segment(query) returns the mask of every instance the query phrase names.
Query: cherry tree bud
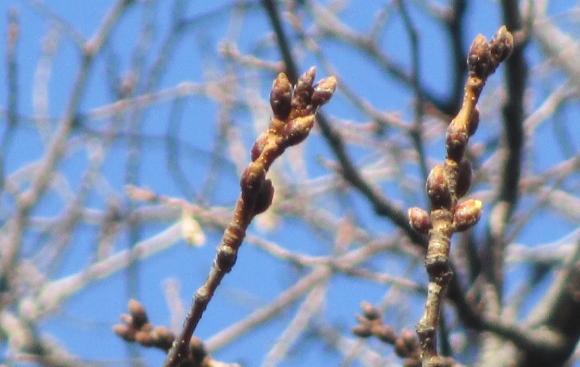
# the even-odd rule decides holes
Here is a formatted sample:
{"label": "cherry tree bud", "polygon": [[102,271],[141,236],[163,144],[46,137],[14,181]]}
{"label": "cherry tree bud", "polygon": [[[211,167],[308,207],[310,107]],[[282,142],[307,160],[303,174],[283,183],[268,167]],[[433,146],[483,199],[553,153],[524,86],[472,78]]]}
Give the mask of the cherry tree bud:
{"label": "cherry tree bud", "polygon": [[132,325],[137,329],[139,329],[148,322],[148,317],[144,308],[141,303],[133,299],[131,299],[128,304],[128,308],[132,319]]}
{"label": "cherry tree bud", "polygon": [[313,91],[313,83],[316,73],[316,67],[312,67],[302,75],[298,80],[295,87],[294,92],[294,96],[292,100],[292,107],[304,107],[310,103]]}
{"label": "cherry tree bud", "polygon": [[314,87],[314,91],[312,95],[311,103],[313,108],[317,108],[323,105],[329,101],[333,95],[335,91],[337,83],[337,80],[335,76],[330,76],[319,81]]}
{"label": "cherry tree bud", "polygon": [[268,131],[265,131],[257,138],[251,150],[251,158],[252,162],[256,161],[258,159],[266,145],[268,141],[268,135],[269,137]]}
{"label": "cherry tree bud", "polygon": [[283,127],[282,132],[284,147],[292,146],[298,144],[304,140],[308,135],[310,131],[313,126],[315,119],[315,115],[310,115],[303,117],[299,117],[290,121]]}
{"label": "cherry tree bud", "polygon": [[373,325],[371,329],[373,335],[377,337],[378,339],[382,341],[390,344],[394,344],[396,342],[397,338],[396,334],[393,328],[387,325],[381,324],[379,325]]}
{"label": "cherry tree bud", "polygon": [[480,116],[479,109],[476,105],[473,110],[471,112],[469,126],[468,130],[468,134],[470,137],[474,135],[476,131],[479,124],[479,120]]}
{"label": "cherry tree bud", "polygon": [[467,61],[468,67],[471,73],[480,78],[485,78],[489,73],[490,66],[491,62],[490,55],[490,47],[488,42],[484,35],[478,34],[475,38],[472,44],[468,53],[468,57]]}
{"label": "cherry tree bud", "polygon": [[413,207],[408,210],[409,223],[412,228],[417,232],[421,234],[427,234],[432,227],[432,225],[429,214],[424,210],[417,207]]}
{"label": "cherry tree bud", "polygon": [[454,120],[452,121],[447,130],[447,134],[446,143],[447,153],[448,157],[456,162],[460,160],[464,153],[469,139],[466,129],[465,125],[458,123]]}
{"label": "cherry tree bud", "polygon": [[372,334],[370,329],[367,325],[361,324],[359,324],[351,328],[351,333],[356,336],[362,338],[367,338],[371,336]]}
{"label": "cherry tree bud", "polygon": [[261,189],[265,179],[265,170],[260,166],[253,163],[245,169],[241,176],[240,183],[241,190],[245,194],[258,194]]}
{"label": "cherry tree bud", "polygon": [[273,200],[274,194],[274,188],[271,179],[266,179],[263,183],[260,191],[257,196],[255,205],[254,210],[254,215],[257,215],[267,210],[271,205]]}
{"label": "cherry tree bud", "polygon": [[378,310],[378,309],[368,302],[364,300],[361,304],[361,310],[362,310],[365,317],[369,320],[376,320],[380,318],[380,314]]}
{"label": "cherry tree bud", "polygon": [[482,202],[479,200],[469,199],[459,204],[455,210],[453,223],[457,232],[461,232],[466,230],[474,226],[478,222],[481,217],[482,213]]}
{"label": "cherry tree bud", "polygon": [[502,26],[496,33],[490,42],[490,52],[492,60],[496,66],[500,63],[508,58],[511,54],[513,50],[514,46],[514,42],[512,34],[509,32],[505,26]]}
{"label": "cherry tree bud", "polygon": [[472,169],[470,161],[464,157],[461,161],[458,167],[458,173],[456,189],[455,190],[457,198],[463,197],[469,190],[471,186],[472,178]]}
{"label": "cherry tree bud", "polygon": [[275,117],[281,120],[285,120],[288,116],[291,110],[292,92],[292,86],[286,75],[284,73],[280,73],[276,79],[274,80],[270,95],[270,104]]}
{"label": "cherry tree bud", "polygon": [[426,187],[428,196],[434,209],[445,207],[449,207],[451,204],[451,197],[449,189],[447,180],[442,166],[437,164],[431,171],[427,179]]}

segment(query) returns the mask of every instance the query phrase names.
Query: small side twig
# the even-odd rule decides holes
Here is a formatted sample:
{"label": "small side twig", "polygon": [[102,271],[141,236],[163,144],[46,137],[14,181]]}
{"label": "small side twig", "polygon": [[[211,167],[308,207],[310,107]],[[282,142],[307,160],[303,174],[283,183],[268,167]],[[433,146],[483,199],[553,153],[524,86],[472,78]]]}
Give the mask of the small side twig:
{"label": "small side twig", "polygon": [[[129,314],[121,314],[121,319],[122,323],[114,326],[113,331],[125,341],[137,343],[144,347],[155,348],[162,350],[166,352],[170,349],[176,337],[175,334],[164,326],[155,326],[150,322],[145,309],[138,301],[131,299],[128,303]],[[181,361],[181,367],[240,367],[239,364],[228,364],[215,360],[209,355],[205,346],[201,340],[197,338],[191,338],[189,344],[190,348],[190,352],[187,359]]]}
{"label": "small side twig", "polygon": [[266,179],[266,174],[274,160],[282,154],[286,148],[302,142],[308,135],[313,126],[318,108],[329,101],[335,90],[337,81],[334,76],[326,78],[314,85],[315,69],[313,66],[299,78],[294,88],[284,73],[280,73],[274,82],[270,96],[270,103],[274,115],[268,129],[258,137],[251,151],[252,162],[243,173],[240,180],[241,194],[236,204],[233,219],[225,230],[210,273],[203,286],[199,288],[195,295],[182,332],[171,348],[163,365],[165,367],[177,367],[190,353],[189,342],[207,306],[224,276],[233,268],[247,228],[254,217],[263,212],[271,205],[274,189],[271,180]]}
{"label": "small side twig", "polygon": [[448,257],[452,235],[456,232],[467,230],[477,223],[482,213],[482,201],[470,199],[458,204],[458,200],[467,193],[471,185],[471,163],[463,156],[469,139],[475,132],[480,119],[476,105],[488,76],[494,72],[501,62],[508,58],[513,48],[513,37],[504,26],[500,28],[492,40],[488,42],[483,35],[477,35],[469,51],[467,62],[469,70],[469,76],[466,82],[463,103],[460,111],[450,124],[447,131],[446,148],[447,152],[444,164],[435,166],[431,171],[427,179],[426,189],[432,207],[431,214],[420,208],[410,208],[409,213],[410,224],[417,232],[430,235],[425,264],[429,279],[428,292],[424,313],[416,327],[422,351],[422,367],[443,367],[449,364],[444,357],[439,356],[437,350],[436,334],[443,299],[453,274]]}

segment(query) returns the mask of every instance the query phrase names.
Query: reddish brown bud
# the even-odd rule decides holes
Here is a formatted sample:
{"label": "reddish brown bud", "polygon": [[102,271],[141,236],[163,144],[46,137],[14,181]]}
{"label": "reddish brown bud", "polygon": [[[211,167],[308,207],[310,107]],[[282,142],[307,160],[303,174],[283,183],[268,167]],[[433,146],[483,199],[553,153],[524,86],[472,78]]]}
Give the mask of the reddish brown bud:
{"label": "reddish brown bud", "polygon": [[402,338],[397,338],[394,344],[395,353],[400,357],[404,358],[407,357],[411,354],[407,347]]}
{"label": "reddish brown bud", "polygon": [[154,345],[154,340],[152,336],[151,336],[149,332],[138,331],[135,335],[135,341],[141,345],[146,347],[150,347]]}
{"label": "reddish brown bud", "polygon": [[256,161],[259,157],[267,144],[268,140],[268,131],[265,131],[257,138],[251,150],[251,158],[252,162]]}
{"label": "reddish brown bud", "polygon": [[417,207],[413,207],[408,210],[409,223],[412,228],[417,232],[421,234],[427,234],[432,227],[432,225],[429,214],[424,210]]}
{"label": "reddish brown bud", "polygon": [[442,166],[436,165],[431,171],[427,179],[426,187],[428,196],[434,209],[438,209],[444,207],[448,208],[451,204],[451,197],[446,177]]}
{"label": "reddish brown bud", "polygon": [[482,213],[482,202],[479,200],[469,199],[459,204],[455,210],[453,223],[457,232],[464,231],[474,226],[478,222],[481,217]]}
{"label": "reddish brown bud", "polygon": [[190,348],[192,355],[194,361],[198,361],[198,363],[193,365],[201,365],[201,361],[206,357],[207,353],[204,346],[202,340],[194,336],[193,335],[190,341]]}
{"label": "reddish brown bud", "polygon": [[458,175],[456,188],[455,190],[457,198],[463,197],[469,190],[471,186],[472,176],[472,170],[470,161],[464,157],[461,161],[458,168]]}
{"label": "reddish brown bud", "polygon": [[496,67],[510,56],[513,50],[514,46],[514,42],[512,34],[509,32],[505,26],[502,26],[496,33],[490,42],[490,49],[491,59],[495,67]]}
{"label": "reddish brown bud", "polygon": [[468,130],[468,134],[470,137],[474,135],[476,131],[479,124],[479,120],[480,116],[479,110],[477,106],[471,111],[469,126]]}
{"label": "reddish brown bud", "polygon": [[311,103],[313,108],[317,108],[323,105],[329,101],[333,95],[335,91],[337,84],[337,80],[335,76],[331,76],[321,80],[314,86],[314,90],[312,96]]}
{"label": "reddish brown bud", "polygon": [[490,47],[488,42],[486,38],[482,35],[478,34],[472,44],[470,49],[468,53],[468,57],[467,62],[470,72],[474,74],[478,77],[482,79],[486,77],[489,73],[490,66],[491,62],[490,57]]}
{"label": "reddish brown bud", "polygon": [[137,300],[131,299],[128,304],[129,311],[132,317],[132,325],[135,329],[139,329],[148,322],[148,318],[146,312],[144,308]]}
{"label": "reddish brown bud", "polygon": [[295,87],[294,92],[294,96],[292,100],[292,107],[298,107],[303,108],[309,104],[310,104],[311,98],[313,91],[313,83],[316,73],[316,67],[312,67],[302,75],[298,80]]}
{"label": "reddish brown bud", "polygon": [[376,320],[380,318],[380,313],[378,309],[368,302],[364,300],[361,304],[361,309],[366,319],[371,320]]}
{"label": "reddish brown bud", "polygon": [[135,330],[131,327],[128,325],[122,324],[118,324],[113,326],[113,332],[120,337],[126,341],[131,342],[135,341]]}
{"label": "reddish brown bud", "polygon": [[446,146],[447,150],[447,154],[448,158],[457,162],[460,160],[464,153],[467,146],[468,140],[469,138],[466,130],[466,126],[453,120],[449,126],[447,130]]}
{"label": "reddish brown bud", "polygon": [[400,336],[409,351],[414,351],[418,349],[419,347],[416,333],[412,331],[407,329],[403,329],[401,332]]}
{"label": "reddish brown bud", "polygon": [[251,195],[258,194],[262,187],[263,183],[265,179],[265,172],[263,168],[253,163],[243,171],[240,181],[240,185],[242,192],[246,195]]}
{"label": "reddish brown bud", "polygon": [[359,324],[350,329],[352,334],[361,338],[367,338],[371,336],[372,334],[370,329],[367,325]]}
{"label": "reddish brown bud", "polygon": [[270,95],[270,102],[272,110],[275,116],[281,120],[285,120],[288,116],[291,110],[292,92],[292,86],[287,77],[284,73],[280,73],[273,83],[272,89]]}
{"label": "reddish brown bud", "polygon": [[310,115],[303,117],[299,117],[290,121],[283,127],[282,131],[283,139],[283,143],[284,147],[292,146],[298,144],[304,140],[308,135],[310,131],[313,126],[315,118],[314,115]]}
{"label": "reddish brown bud", "polygon": [[274,188],[270,179],[266,179],[263,184],[261,189],[256,199],[256,203],[254,209],[254,215],[258,215],[258,214],[262,213],[268,209],[272,203],[274,195]]}
{"label": "reddish brown bud", "polygon": [[372,334],[382,341],[390,344],[394,344],[397,338],[396,334],[393,328],[387,325],[381,324],[379,325],[373,325],[372,330]]}
{"label": "reddish brown bud", "polygon": [[171,347],[175,339],[175,335],[169,330],[163,326],[156,326],[151,334],[155,340],[157,346],[165,350],[169,350]]}

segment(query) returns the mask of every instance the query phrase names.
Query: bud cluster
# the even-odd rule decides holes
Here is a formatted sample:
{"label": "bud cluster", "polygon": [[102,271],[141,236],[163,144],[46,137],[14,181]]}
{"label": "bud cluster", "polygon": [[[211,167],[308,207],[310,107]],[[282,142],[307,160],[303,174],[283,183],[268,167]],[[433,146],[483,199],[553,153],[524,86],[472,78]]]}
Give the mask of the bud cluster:
{"label": "bud cluster", "polygon": [[481,79],[485,79],[495,71],[499,64],[508,58],[513,50],[514,46],[514,42],[512,34],[508,31],[506,27],[502,26],[495,34],[491,41],[488,42],[486,38],[481,34],[477,36],[472,44],[468,54],[468,66],[471,74]]}
{"label": "bud cluster", "polygon": [[126,341],[131,342],[136,342],[145,347],[155,347],[166,351],[170,349],[176,336],[164,326],[154,326],[148,321],[148,317],[144,308],[138,301],[131,299],[128,304],[129,314],[122,314],[121,317],[122,324],[118,324],[113,327],[113,331],[120,337]]}
{"label": "bud cluster", "polygon": [[373,336],[382,341],[388,344],[393,345],[398,356],[405,359],[404,366],[420,366],[420,350],[417,336],[412,331],[403,329],[398,336],[394,329],[382,322],[380,312],[373,306],[366,301],[361,303],[362,315],[356,315],[356,318],[359,323],[350,330],[355,335],[362,338],[367,338]]}
{"label": "bud cluster", "polygon": [[243,173],[240,182],[242,192],[245,197],[251,197],[255,199],[254,215],[261,213],[267,209],[271,204],[274,193],[274,189],[271,181],[265,178],[265,174],[274,160],[283,153],[286,148],[300,143],[307,137],[314,124],[315,114],[319,107],[328,102],[334,93],[338,80],[333,76],[323,79],[313,86],[316,70],[313,66],[299,78],[294,89],[284,73],[280,73],[274,81],[270,95],[270,103],[274,116],[271,121],[268,130],[262,133],[255,142],[251,150],[251,157],[252,163]]}
{"label": "bud cluster", "polygon": [[383,324],[379,310],[369,303],[364,300],[361,304],[362,315],[354,315],[359,323],[350,330],[355,335],[362,338],[366,338],[373,336],[386,343],[394,345],[397,339],[394,329],[387,325]]}

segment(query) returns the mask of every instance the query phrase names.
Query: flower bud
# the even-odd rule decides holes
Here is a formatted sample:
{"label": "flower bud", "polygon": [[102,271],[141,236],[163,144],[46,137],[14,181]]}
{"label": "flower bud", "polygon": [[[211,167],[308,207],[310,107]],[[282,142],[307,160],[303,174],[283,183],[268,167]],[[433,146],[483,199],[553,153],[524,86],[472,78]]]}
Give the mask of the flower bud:
{"label": "flower bud", "polygon": [[502,26],[496,33],[490,42],[490,49],[491,59],[495,66],[495,67],[508,58],[511,54],[513,50],[514,46],[514,42],[512,34],[509,32],[505,26]]}
{"label": "flower bud", "polygon": [[490,47],[488,42],[484,35],[478,34],[474,40],[472,44],[468,53],[468,57],[467,62],[470,72],[474,74],[478,77],[482,79],[488,76],[491,62],[490,57]]}
{"label": "flower bud", "polygon": [[260,191],[257,196],[254,208],[254,215],[257,215],[267,210],[271,205],[273,200],[274,194],[274,188],[270,179],[266,179],[263,183]]}
{"label": "flower bud", "polygon": [[244,194],[248,195],[258,194],[261,189],[265,179],[265,172],[263,168],[259,166],[253,163],[245,169],[241,176],[240,183],[241,190]]}
{"label": "flower bud", "polygon": [[292,86],[287,77],[284,73],[280,73],[274,81],[273,84],[270,95],[270,104],[275,117],[284,121],[288,116],[291,110],[292,92]]}
{"label": "flower bud", "polygon": [[156,326],[151,334],[153,335],[157,345],[161,347],[162,349],[166,350],[170,349],[175,339],[175,335],[168,329],[164,326]]}
{"label": "flower bud", "polygon": [[303,108],[309,104],[310,104],[311,98],[313,91],[313,83],[316,73],[316,67],[312,67],[302,75],[298,80],[295,87],[294,92],[294,96],[292,100],[292,107],[298,107]]}
{"label": "flower bud", "polygon": [[416,333],[412,331],[407,329],[403,329],[400,334],[400,338],[402,339],[406,346],[407,350],[412,351],[416,351],[419,347],[417,338]]}
{"label": "flower bud", "polygon": [[298,144],[304,140],[308,135],[313,126],[315,118],[314,115],[310,115],[303,117],[299,117],[290,121],[284,126],[282,130],[283,142],[284,147],[292,146]]}
{"label": "flower bud", "polygon": [[359,324],[350,329],[352,334],[361,338],[367,338],[371,336],[372,334],[370,329],[367,325]]}
{"label": "flower bud", "polygon": [[312,96],[311,103],[313,108],[317,108],[323,105],[329,101],[333,95],[335,91],[337,83],[337,77],[331,76],[321,80],[314,86],[314,90]]}
{"label": "flower bud", "polygon": [[427,234],[432,227],[432,225],[429,214],[424,210],[417,207],[413,207],[408,210],[409,223],[412,228],[417,232],[421,234]]}
{"label": "flower bud", "polygon": [[258,159],[266,145],[268,141],[268,131],[265,131],[257,138],[251,150],[251,158],[252,162],[256,161]]}
{"label": "flower bud", "polygon": [[468,140],[469,138],[466,129],[464,125],[453,120],[449,126],[447,130],[446,145],[448,158],[449,158],[457,162],[461,160],[467,146]]}
{"label": "flower bud", "polygon": [[396,342],[397,338],[396,334],[393,328],[387,325],[381,324],[379,325],[373,325],[371,330],[373,335],[377,337],[380,340],[384,342],[389,344],[393,344]]}
{"label": "flower bud", "polygon": [[469,190],[471,186],[472,178],[472,170],[470,161],[464,157],[461,161],[458,167],[458,173],[456,189],[455,190],[457,198],[463,197]]}
{"label": "flower bud", "polygon": [[138,331],[135,336],[135,341],[141,345],[147,347],[149,347],[154,346],[155,342],[153,338],[149,332]]}
{"label": "flower bud", "polygon": [[135,339],[135,329],[128,325],[122,324],[118,324],[113,326],[113,332],[124,340],[129,342],[133,342]]}
{"label": "flower bud", "polygon": [[399,337],[400,338],[397,338],[394,344],[395,353],[400,357],[404,358],[409,356],[411,353],[411,351],[407,349],[407,347],[403,339]]}
{"label": "flower bud", "polygon": [[377,308],[373,306],[373,305],[366,301],[361,302],[361,309],[366,319],[371,320],[376,320],[380,318],[380,314]]}
{"label": "flower bud", "polygon": [[474,226],[478,222],[481,217],[482,213],[482,202],[479,200],[469,199],[459,204],[456,209],[454,215],[453,223],[456,231],[461,232],[466,230]]}
{"label": "flower bud", "polygon": [[470,118],[469,126],[468,130],[468,134],[470,137],[474,135],[476,131],[479,124],[479,120],[480,116],[479,110],[477,106],[475,106],[471,113]]}
{"label": "flower bud", "polygon": [[133,299],[129,299],[128,307],[132,320],[132,325],[135,329],[139,329],[148,322],[148,317],[144,308],[141,303]]}
{"label": "flower bud", "polygon": [[446,177],[442,166],[437,164],[431,171],[427,179],[426,187],[428,196],[434,209],[438,209],[444,207],[449,207],[451,204],[451,197]]}

